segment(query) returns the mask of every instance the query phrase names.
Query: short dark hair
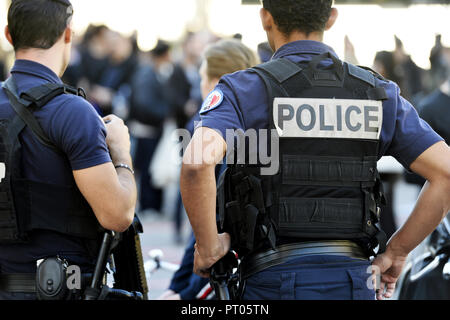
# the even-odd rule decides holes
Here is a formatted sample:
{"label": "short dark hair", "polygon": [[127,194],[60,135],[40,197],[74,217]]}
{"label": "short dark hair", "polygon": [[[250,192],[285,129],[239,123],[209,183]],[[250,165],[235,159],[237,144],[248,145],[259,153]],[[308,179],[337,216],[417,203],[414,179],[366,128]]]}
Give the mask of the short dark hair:
{"label": "short dark hair", "polygon": [[281,32],[289,36],[295,30],[303,32],[308,35],[313,32],[324,32],[327,21],[330,17],[333,0],[262,0],[263,6],[266,10],[270,12],[273,17],[275,23]]}
{"label": "short dark hair", "polygon": [[12,0],[8,13],[8,27],[12,39],[14,50],[34,48],[44,49],[48,49],[52,47],[62,35],[68,24],[70,18],[73,14],[73,8],[68,0]]}

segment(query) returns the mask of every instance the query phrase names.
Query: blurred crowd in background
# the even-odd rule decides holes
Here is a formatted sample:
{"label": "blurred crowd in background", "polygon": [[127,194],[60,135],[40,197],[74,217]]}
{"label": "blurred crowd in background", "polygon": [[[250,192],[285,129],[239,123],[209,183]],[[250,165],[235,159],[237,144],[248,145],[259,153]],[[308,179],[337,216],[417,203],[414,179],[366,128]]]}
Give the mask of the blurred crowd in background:
{"label": "blurred crowd in background", "polygon": [[[208,45],[221,39],[217,36],[206,31],[187,33],[181,41],[173,44],[160,39],[154,48],[147,52],[141,51],[137,44],[137,35],[125,36],[103,25],[90,25],[82,36],[77,38],[73,47],[72,60],[62,80],[71,86],[84,88],[88,99],[102,116],[113,113],[124,119],[129,127],[132,140],[132,153],[139,186],[139,201],[137,211],[140,216],[167,217],[173,219],[174,241],[180,244],[186,241],[181,232],[185,215],[178,189],[178,174],[176,166],[168,160],[167,153],[173,146],[170,141],[170,131],[179,128],[187,128],[192,131],[194,126],[192,120],[198,113],[202,103],[200,68],[203,52]],[[394,51],[381,51],[377,53],[371,67],[386,78],[398,83],[405,98],[412,102],[422,116],[446,141],[450,142],[449,119],[450,97],[450,48],[443,47],[438,34],[434,48],[430,52],[430,69],[426,70],[417,66],[403,46],[401,39],[396,38],[396,47]],[[345,60],[358,65],[358,51],[353,46],[350,39],[345,38]],[[8,62],[12,61],[10,52],[5,52],[0,49],[0,78],[5,79],[8,75]],[[267,43],[262,43],[257,47],[257,52],[262,62],[269,60],[273,54]],[[419,185],[423,183],[420,178],[405,173],[406,180]],[[388,235],[395,231],[396,226],[391,222],[385,227]],[[242,36],[237,34],[230,37],[240,41]]]}

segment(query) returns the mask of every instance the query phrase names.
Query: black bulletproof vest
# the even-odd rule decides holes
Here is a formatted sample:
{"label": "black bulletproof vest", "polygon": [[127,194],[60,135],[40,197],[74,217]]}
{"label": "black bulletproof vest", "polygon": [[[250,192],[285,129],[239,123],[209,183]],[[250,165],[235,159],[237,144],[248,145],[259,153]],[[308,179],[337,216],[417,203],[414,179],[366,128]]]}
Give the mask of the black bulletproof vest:
{"label": "black bulletproof vest", "polygon": [[55,97],[62,94],[71,94],[84,96],[82,91],[60,84],[49,83],[32,89],[22,94],[20,98],[17,94],[17,88],[11,76],[2,86],[8,97],[15,114],[11,119],[0,119],[0,172],[2,179],[0,183],[0,244],[27,243],[27,235],[30,231],[40,229],[54,231],[88,240],[97,240],[101,229],[92,210],[76,186],[75,181],[70,185],[57,185],[27,180],[23,175],[21,167],[22,145],[21,134],[27,126],[42,144],[62,154],[54,144],[50,141],[40,125],[33,115],[33,111],[42,107]]}
{"label": "black bulletproof vest", "polygon": [[[316,56],[310,63],[298,65],[286,59],[278,59],[253,68],[264,82],[268,94],[269,120],[271,128],[281,130],[283,125],[280,119],[288,119],[302,130],[302,135],[290,134],[279,138],[279,172],[271,176],[260,175],[260,167],[247,165],[230,165],[220,181],[218,196],[220,228],[232,233],[232,247],[245,255],[260,248],[280,244],[280,239],[301,240],[359,240],[369,252],[379,245],[378,253],[384,251],[385,238],[376,225],[379,221],[380,205],[383,201],[381,186],[377,169],[381,123],[372,128],[374,119],[382,121],[382,116],[375,117],[371,111],[376,110],[382,114],[382,104],[377,102],[378,110],[367,101],[381,101],[388,98],[383,87],[376,87],[375,74],[365,69],[341,62],[330,53]],[[317,66],[325,59],[330,59],[334,62],[329,68],[321,69]],[[323,104],[315,108],[304,99],[322,99]],[[285,98],[302,98],[296,109]],[[346,109],[337,102],[351,100],[360,107],[349,105]],[[353,113],[365,118],[359,124],[351,117]],[[335,124],[330,125],[330,118],[324,114],[331,110]],[[348,138],[340,132],[349,131]],[[272,105],[280,111],[272,112]],[[325,104],[331,104],[332,108],[326,108]]]}

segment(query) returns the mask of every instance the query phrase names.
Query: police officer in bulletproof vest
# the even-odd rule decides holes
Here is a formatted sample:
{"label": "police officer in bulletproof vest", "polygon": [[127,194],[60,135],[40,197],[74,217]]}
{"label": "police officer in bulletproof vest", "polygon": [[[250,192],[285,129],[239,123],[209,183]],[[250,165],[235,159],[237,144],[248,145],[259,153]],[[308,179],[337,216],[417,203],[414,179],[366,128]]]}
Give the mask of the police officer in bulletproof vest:
{"label": "police officer in bulletproof vest", "polygon": [[[37,295],[37,266],[47,262],[68,266],[76,266],[84,276],[93,272],[99,248],[99,238],[105,229],[120,232],[127,230],[133,220],[136,197],[136,188],[133,174],[128,129],[118,117],[111,116],[101,119],[90,104],[85,99],[82,91],[64,85],[60,79],[69,62],[73,36],[71,20],[74,11],[69,0],[13,0],[8,13],[8,25],[5,30],[6,39],[14,46],[16,60],[9,79],[3,83],[0,94],[0,299],[35,299]],[[57,284],[50,280],[42,285],[41,292],[51,295],[58,289]]]}
{"label": "police officer in bulletproof vest", "polygon": [[[401,96],[397,85],[366,68],[355,66],[340,60],[334,50],[322,42],[324,32],[332,27],[338,15],[330,0],[264,0],[260,16],[269,42],[275,53],[269,62],[250,69],[225,76],[206,100],[200,112],[201,120],[184,156],[181,177],[181,189],[184,203],[197,240],[194,271],[205,277],[210,275],[212,266],[232,249],[240,258],[239,299],[381,299],[391,297],[409,252],[433,231],[450,209],[450,151],[448,145],[417,114],[412,105]],[[388,242],[379,227],[380,207],[384,200],[376,162],[384,155],[392,155],[406,168],[419,174],[428,180],[409,219]],[[216,192],[213,168],[226,156],[228,169],[221,178]],[[372,274],[382,279],[374,284]]]}

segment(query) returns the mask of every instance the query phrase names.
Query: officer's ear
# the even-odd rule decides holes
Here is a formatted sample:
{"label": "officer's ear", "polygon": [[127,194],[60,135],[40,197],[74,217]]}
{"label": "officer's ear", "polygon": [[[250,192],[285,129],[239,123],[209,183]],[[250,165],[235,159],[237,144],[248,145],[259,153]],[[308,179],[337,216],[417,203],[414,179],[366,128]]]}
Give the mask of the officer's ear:
{"label": "officer's ear", "polygon": [[73,38],[74,32],[70,26],[66,28],[64,34],[64,42],[67,44],[72,42]]}
{"label": "officer's ear", "polygon": [[269,11],[264,8],[261,8],[260,13],[261,20],[263,28],[266,32],[271,30],[272,29],[274,24],[274,20],[273,17]]}
{"label": "officer's ear", "polygon": [[335,23],[338,17],[338,10],[335,8],[333,8],[332,7],[330,16],[327,22],[325,27],[325,31],[329,30]]}
{"label": "officer's ear", "polygon": [[6,26],[4,31],[5,35],[6,38],[9,43],[13,46],[13,43],[12,38],[10,33],[9,28],[10,27]]}

